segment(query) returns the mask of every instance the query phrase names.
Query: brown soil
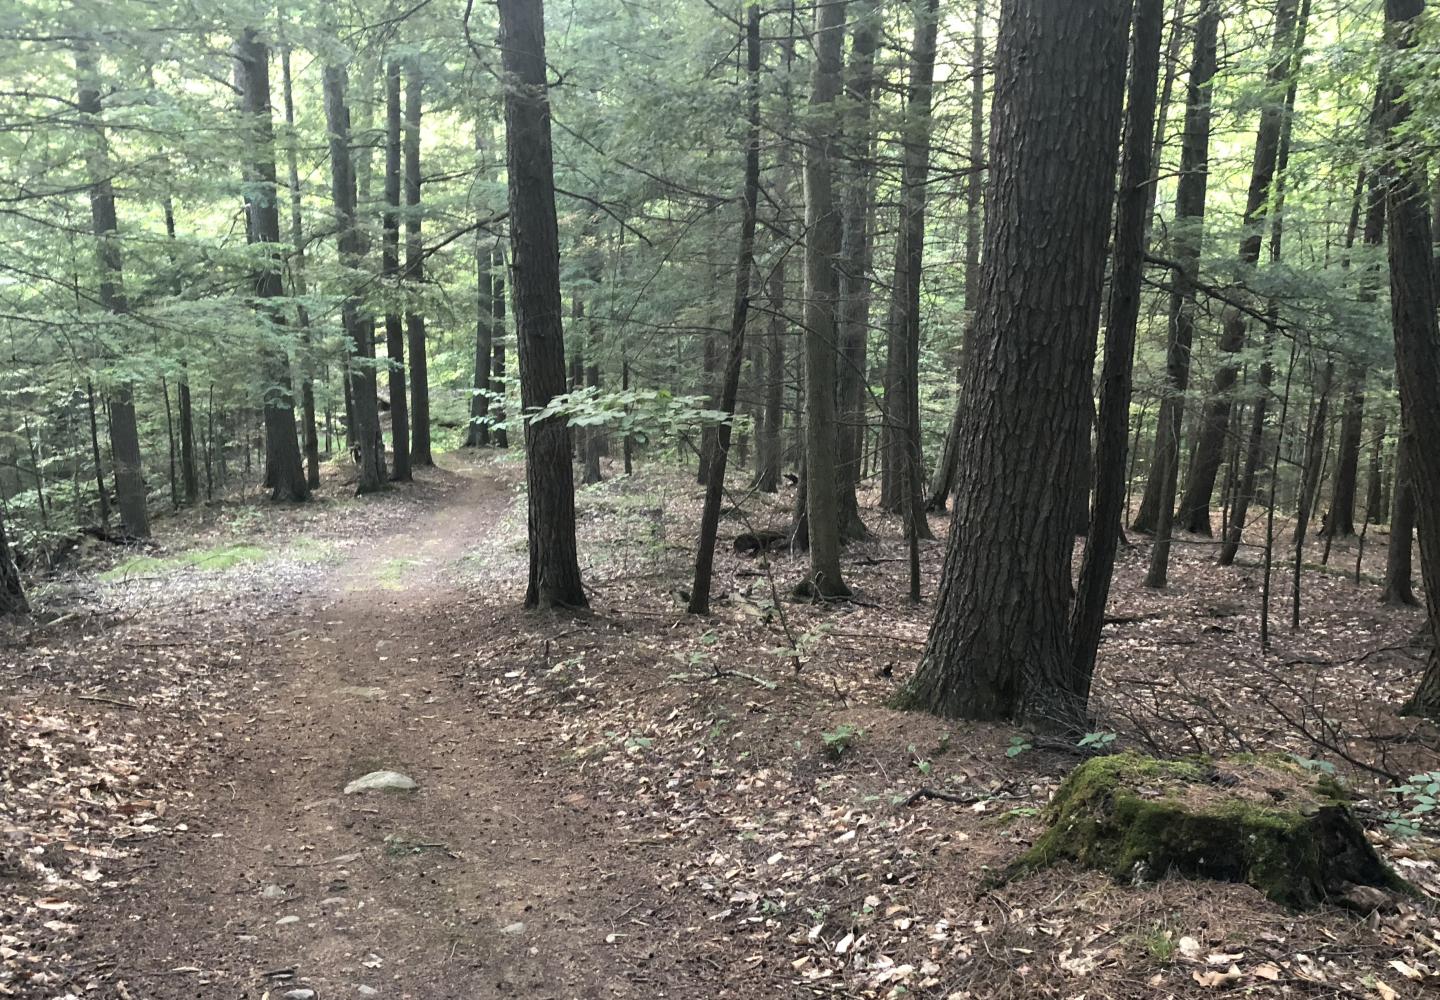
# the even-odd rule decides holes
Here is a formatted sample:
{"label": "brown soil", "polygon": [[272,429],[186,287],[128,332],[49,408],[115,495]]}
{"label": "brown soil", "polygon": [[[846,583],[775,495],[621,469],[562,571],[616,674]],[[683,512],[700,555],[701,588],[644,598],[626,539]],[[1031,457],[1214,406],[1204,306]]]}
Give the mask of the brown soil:
{"label": "brown soil", "polygon": [[[129,825],[67,837],[114,853],[98,883],[70,882],[69,936],[32,963],[50,970],[43,987],[0,979],[0,995],[275,999],[302,988],[322,997],[464,998],[1063,997],[1210,996],[1209,970],[1257,994],[1374,996],[1377,980],[1406,997],[1440,985],[1440,927],[1429,902],[1401,902],[1365,923],[1339,910],[1290,915],[1247,887],[1169,880],[1131,888],[1092,873],[1055,869],[982,894],[986,874],[1013,861],[1038,834],[1038,813],[1076,753],[1007,749],[1024,735],[1002,727],[959,725],[882,707],[914,660],[930,609],[905,606],[902,550],[893,529],[849,554],[861,603],[832,609],[773,602],[801,572],[784,554],[770,568],[728,553],[738,522],[723,528],[714,619],[686,617],[669,590],[684,580],[695,488],[669,472],[583,491],[580,529],[593,614],[536,617],[517,610],[526,565],[518,462],[453,458],[414,486],[363,502],[337,499],[292,513],[261,506],[257,537],[320,537],[337,558],[307,570],[281,560],[179,585],[164,580],[125,594],[126,615],[97,598],[88,618],[26,641],[3,710],[48,712],[125,750],[141,777],[103,801]],[[1298,671],[1273,657],[1254,671],[1231,645],[1253,611],[1211,613],[1236,587],[1195,560],[1166,601],[1120,582],[1096,701],[1115,707],[1119,744],[1172,734],[1178,750],[1281,749],[1324,755],[1265,714],[1266,670]],[[1328,668],[1367,648],[1403,644],[1416,615],[1368,608],[1353,647],[1324,623],[1358,616],[1327,577],[1313,583],[1318,653],[1305,687],[1357,727],[1377,714],[1375,692],[1401,691],[1416,668],[1404,657],[1364,661],[1374,684],[1364,698]],[[1434,767],[1433,732],[1388,717],[1387,767]],[[1390,843],[1381,847],[1421,889],[1440,888],[1431,842]],[[343,796],[347,781],[381,767],[410,774],[419,791]],[[943,544],[927,547],[925,591],[932,594]],[[1138,576],[1142,556],[1122,560],[1121,577]],[[1294,639],[1288,658],[1310,657],[1312,647]],[[1219,710],[1196,698],[1225,688]],[[86,691],[120,703],[74,701]]]}

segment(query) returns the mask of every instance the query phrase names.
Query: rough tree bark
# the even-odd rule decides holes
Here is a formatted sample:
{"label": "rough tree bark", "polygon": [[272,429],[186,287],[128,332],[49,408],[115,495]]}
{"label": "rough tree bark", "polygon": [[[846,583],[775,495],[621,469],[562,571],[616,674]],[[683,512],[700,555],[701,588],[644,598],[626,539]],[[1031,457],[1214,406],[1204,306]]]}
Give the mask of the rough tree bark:
{"label": "rough tree bark", "polygon": [[[1383,81],[1383,135],[1386,147],[1381,169],[1385,182],[1392,313],[1397,375],[1406,429],[1410,436],[1408,454],[1410,486],[1414,493],[1431,641],[1426,669],[1416,693],[1402,708],[1402,712],[1440,720],[1440,594],[1440,398],[1435,391],[1440,382],[1440,323],[1437,319],[1436,268],[1432,259],[1432,231],[1423,166],[1399,148],[1399,130],[1412,115],[1404,85],[1398,80],[1399,68],[1390,68],[1397,77]],[[1425,8],[1424,0],[1386,0],[1386,38],[1393,53],[1399,57],[1416,45],[1417,22]]]}
{"label": "rough tree bark", "polygon": [[841,574],[836,455],[836,318],[838,291],[836,264],[841,248],[841,222],[833,191],[836,152],[830,119],[840,88],[846,0],[822,0],[815,9],[815,61],[809,105],[811,131],[804,158],[806,229],[805,259],[806,290],[804,347],[805,363],[805,450],[808,475],[806,504],[809,544],[810,573],[799,589],[822,598],[842,597],[850,594]]}
{"label": "rough tree bark", "polygon": [[[347,425],[351,446],[360,454],[356,493],[367,494],[383,490],[386,480],[384,448],[381,438],[372,343],[371,323],[361,314],[360,298],[353,287],[348,290],[342,305],[342,322],[350,347],[346,376],[350,416]],[[350,149],[350,116],[345,100],[347,74],[342,65],[325,66],[323,73],[323,94],[327,125],[331,171],[332,201],[336,218],[337,242],[342,264],[352,272],[359,267],[364,245],[356,214],[356,181]]]}
{"label": "rough tree bark", "polygon": [[1073,547],[1073,490],[1079,460],[1076,445],[1091,391],[1089,367],[1098,327],[1126,70],[1130,0],[1006,0],[1001,9],[992,115],[985,235],[975,356],[966,369],[963,399],[971,429],[961,450],[953,516],[934,622],[916,675],[898,699],[901,704],[955,717],[1023,721],[1048,730],[1083,725],[1085,709],[1073,692],[1068,618]]}
{"label": "rough tree bark", "polygon": [[1071,689],[1078,704],[1087,704],[1116,553],[1123,528],[1126,468],[1134,351],[1138,321],[1150,209],[1148,191],[1151,186],[1153,138],[1163,19],[1163,0],[1135,0],[1129,93],[1113,251],[1099,407],[1096,422],[1093,510],[1071,618]]}
{"label": "rough tree bark", "polygon": [[[728,354],[718,408],[730,418],[734,415],[744,351],[744,333],[749,310],[751,272],[753,268],[757,205],[760,180],[760,120],[758,83],[761,58],[759,5],[751,2],[748,9],[745,33],[747,73],[747,131],[745,144],[741,226],[736,269]],[[732,422],[728,419],[718,427],[706,477],[707,482],[698,539],[694,576],[688,610],[691,614],[708,614],[714,550],[723,499],[725,474],[731,438]]]}
{"label": "rough tree bark", "polygon": [[[382,218],[382,252],[381,275],[386,280],[392,295],[398,294],[399,264],[399,236],[402,177],[402,119],[401,66],[397,60],[387,62],[385,74],[386,109],[386,146],[384,186],[385,208]],[[405,358],[405,332],[402,317],[392,304],[384,318],[390,399],[392,455],[391,480],[401,482],[412,482],[409,420]]]}
{"label": "rough tree bark", "polygon": [[[252,153],[247,167],[250,182],[245,195],[250,243],[266,247],[266,256],[255,278],[255,290],[276,333],[283,325],[283,316],[267,302],[284,297],[281,267],[278,258],[280,239],[278,191],[270,96],[269,49],[253,29],[244,29],[235,43],[236,76],[241,92],[241,107],[251,133],[247,147]],[[282,344],[269,344],[262,353],[262,370],[265,386],[262,400],[265,446],[266,478],[274,501],[302,502],[310,497],[296,427],[290,359]]]}
{"label": "rough tree bark", "polygon": [[491,250],[492,310],[493,323],[492,327],[493,357],[491,367],[491,406],[494,411],[493,420],[493,438],[496,448],[507,449],[509,445],[505,405],[506,347],[504,340],[506,327],[506,264],[502,245],[497,241]]}
{"label": "rough tree bark", "polygon": [[[528,416],[566,391],[565,364],[549,104],[546,77],[545,42],[542,0],[499,0],[500,38],[504,76],[511,242],[522,405]],[[564,417],[536,420],[525,419],[529,570],[525,604],[526,608],[587,607],[576,548],[574,492],[570,429]]]}
{"label": "rough tree bark", "polygon": [[[86,153],[92,225],[100,274],[98,296],[102,308],[117,319],[129,311],[123,285],[122,259],[118,242],[118,222],[108,154],[108,143],[101,118],[103,110],[95,54],[88,45],[77,48],[75,58],[78,82],[77,108],[91,137]],[[123,532],[128,537],[141,539],[150,537],[146,486],[144,481],[140,440],[131,383],[125,380],[112,388],[108,398],[108,422],[116,497]]]}
{"label": "rough tree bark", "polygon": [[0,616],[20,615],[28,614],[30,609],[16,565],[13,559],[2,512],[0,514]]}
{"label": "rough tree bark", "polygon": [[1396,445],[1390,519],[1390,531],[1381,602],[1395,607],[1419,605],[1413,590],[1413,552],[1416,515],[1415,496],[1411,480],[1411,462],[1412,440],[1410,433],[1404,429],[1405,421],[1402,413],[1402,430]]}

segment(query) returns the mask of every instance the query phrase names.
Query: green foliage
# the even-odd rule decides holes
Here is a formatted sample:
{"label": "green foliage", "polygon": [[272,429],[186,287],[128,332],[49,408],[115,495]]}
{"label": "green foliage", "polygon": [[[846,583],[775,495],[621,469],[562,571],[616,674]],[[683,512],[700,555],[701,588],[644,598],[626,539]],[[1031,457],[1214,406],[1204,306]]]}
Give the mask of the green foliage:
{"label": "green foliage", "polygon": [[135,577],[161,575],[180,569],[191,569],[213,572],[222,572],[237,566],[269,558],[270,552],[266,549],[252,544],[230,544],[212,548],[195,550],[164,557],[142,555],[126,559],[101,575],[102,580],[121,581]]}
{"label": "green foliage", "polygon": [[1424,823],[1440,809],[1440,771],[1432,771],[1413,775],[1404,783],[1389,789],[1400,799],[1400,807],[1386,812],[1386,828],[1396,835],[1407,837],[1418,835]]}
{"label": "green foliage", "polygon": [[840,723],[835,729],[822,732],[821,736],[823,749],[830,758],[837,761],[864,735],[864,730],[854,723]]}
{"label": "green foliage", "polygon": [[1011,737],[1006,752],[1006,756],[1010,758],[1015,758],[1033,749],[1033,744],[1028,741],[1025,737],[1017,735]]}

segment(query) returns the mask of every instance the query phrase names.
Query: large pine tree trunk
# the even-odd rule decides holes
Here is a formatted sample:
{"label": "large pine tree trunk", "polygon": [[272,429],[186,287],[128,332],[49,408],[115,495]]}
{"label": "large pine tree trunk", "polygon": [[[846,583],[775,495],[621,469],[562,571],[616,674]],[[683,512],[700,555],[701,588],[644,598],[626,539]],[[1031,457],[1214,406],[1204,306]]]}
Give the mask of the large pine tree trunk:
{"label": "large pine tree trunk", "polygon": [[[746,105],[748,126],[745,144],[741,226],[736,268],[728,353],[719,402],[720,412],[734,416],[744,352],[744,336],[749,307],[751,273],[754,263],[754,247],[760,175],[759,71],[761,58],[759,5],[752,2],[748,9],[745,36],[748,90]],[[694,575],[688,611],[693,614],[708,614],[714,550],[723,499],[725,475],[731,438],[732,423],[728,420],[718,426],[710,466],[706,473],[706,488],[699,533]]]}
{"label": "large pine tree trunk", "polygon": [[[279,254],[280,229],[269,76],[269,50],[253,29],[245,29],[235,43],[236,76],[241,92],[242,109],[251,133],[246,147],[253,152],[248,168],[251,183],[246,195],[249,243],[266,247],[266,256],[255,279],[256,296],[264,303],[284,297]],[[264,381],[263,416],[266,458],[266,481],[274,501],[300,502],[310,498],[296,428],[293,387],[289,358],[282,345],[273,343],[261,354]],[[278,330],[284,322],[278,309],[267,306],[269,322]]]}
{"label": "large pine tree trunk", "polygon": [[[490,369],[495,336],[493,330],[494,291],[490,261],[490,240],[483,228],[476,233],[475,249],[477,292],[476,300],[475,351],[473,371],[472,394],[469,407],[470,419],[464,443],[464,447],[481,447],[490,444],[490,428],[487,420],[490,398]],[[474,137],[477,169],[485,169],[485,136],[488,130],[477,119]]]}
{"label": "large pine tree trunk", "polygon": [[[1416,694],[1402,707],[1402,712],[1440,720],[1440,596],[1440,394],[1440,323],[1437,319],[1436,267],[1432,259],[1432,232],[1423,167],[1390,145],[1401,142],[1398,132],[1412,115],[1403,84],[1389,79],[1383,83],[1383,136],[1388,148],[1381,175],[1386,179],[1387,227],[1396,369],[1406,428],[1410,435],[1409,478],[1417,509],[1421,561],[1431,639],[1427,667]],[[1416,45],[1417,22],[1424,11],[1424,0],[1386,0],[1386,34],[1390,47],[1399,53]]]}
{"label": "large pine tree trunk", "polygon": [[757,434],[756,461],[756,490],[773,494],[778,491],[782,457],[782,437],[784,413],[786,320],[784,314],[785,306],[786,261],[783,257],[772,266],[766,290],[768,315],[765,340],[765,370],[763,418]]}
{"label": "large pine tree trunk", "polygon": [[506,264],[502,245],[498,242],[492,247],[490,272],[492,288],[492,329],[493,357],[491,367],[491,407],[493,411],[493,439],[497,448],[505,449],[509,447],[505,402],[506,348],[504,339],[506,334]]}
{"label": "large pine tree trunk", "polygon": [[1390,606],[1418,606],[1413,589],[1413,554],[1416,514],[1414,493],[1411,480],[1412,439],[1409,433],[1403,430],[1396,445],[1389,540],[1381,601]]}
{"label": "large pine tree trunk", "polygon": [[[350,347],[346,377],[348,396],[347,430],[351,445],[359,454],[357,494],[375,493],[384,488],[386,479],[384,449],[381,438],[372,343],[372,323],[361,314],[361,303],[352,285],[342,304],[342,322]],[[327,65],[323,72],[324,103],[328,129],[333,203],[336,217],[337,241],[342,264],[353,271],[359,267],[363,251],[363,241],[356,216],[356,181],[350,149],[350,115],[345,103],[346,71],[341,65]]]}
{"label": "large pine tree trunk", "polygon": [[991,118],[990,171],[975,356],[966,367],[963,403],[971,419],[959,461],[955,506],[934,622],[916,675],[900,698],[902,703],[953,717],[1022,720],[1047,729],[1082,726],[1085,710],[1073,691],[1068,620],[1073,546],[1072,487],[1077,478],[1079,438],[1090,396],[1090,368],[1098,327],[1125,79],[1130,3],[1126,0],[1007,0],[1002,9],[997,47],[995,95]]}
{"label": "large pine tree trunk", "polygon": [[194,422],[192,398],[187,372],[183,370],[177,389],[177,402],[179,433],[181,478],[186,503],[191,505],[199,501],[199,483],[194,440]]}
{"label": "large pine tree trunk", "polygon": [[1078,704],[1087,704],[1118,544],[1123,528],[1129,421],[1133,367],[1150,208],[1151,162],[1160,48],[1164,18],[1162,0],[1137,0],[1134,11],[1132,54],[1124,148],[1116,222],[1099,407],[1097,415],[1093,511],[1071,619],[1071,689]]}
{"label": "large pine tree trunk", "polygon": [[[499,0],[500,39],[506,83],[505,106],[512,256],[522,407],[528,412],[540,409],[566,390],[565,364],[549,104],[546,80],[545,43],[542,0]],[[525,607],[586,607],[587,603],[578,565],[570,430],[564,418],[525,421],[529,571]]]}
{"label": "large pine tree trunk", "polygon": [[1352,361],[1347,373],[1346,390],[1340,425],[1336,476],[1332,492],[1330,509],[1325,518],[1324,533],[1327,537],[1349,537],[1355,535],[1355,520],[1354,515],[1357,499],[1359,466],[1364,424],[1366,365],[1359,361]]}
{"label": "large pine tree trunk", "polygon": [[809,544],[810,572],[801,589],[822,597],[841,597],[850,594],[840,571],[840,532],[836,458],[837,318],[838,288],[836,264],[841,250],[841,221],[833,191],[835,141],[826,124],[840,90],[846,1],[823,0],[815,10],[815,60],[810,98],[811,130],[804,160],[806,224],[805,386],[805,448],[808,477],[806,509]]}
{"label": "large pine tree trunk", "polygon": [[842,201],[842,248],[839,263],[840,273],[838,321],[841,357],[839,370],[840,412],[837,449],[839,499],[842,541],[864,539],[869,533],[860,516],[857,495],[867,414],[867,361],[871,296],[869,276],[872,253],[870,233],[874,190],[872,106],[876,81],[875,55],[879,42],[880,25],[875,0],[863,0],[853,20],[850,66],[845,87],[848,113],[844,125],[847,163]]}
{"label": "large pine tree trunk", "polygon": [[[1242,312],[1231,309],[1225,320],[1218,348],[1224,358],[1215,373],[1197,435],[1196,445],[1175,522],[1185,531],[1211,536],[1210,504],[1224,452],[1225,438],[1231,423],[1232,395],[1241,368],[1237,356],[1245,345],[1246,321]],[[1244,218],[1245,234],[1238,249],[1241,268],[1252,268],[1258,262],[1263,238],[1263,224],[1270,207],[1282,136],[1293,107],[1292,88],[1284,99],[1270,102],[1261,113]],[[1283,85],[1299,67],[1310,0],[1302,0],[1303,11],[1297,19],[1296,0],[1278,0],[1268,80],[1273,88]]]}
{"label": "large pine tree trunk", "polygon": [[[420,133],[424,77],[418,65],[413,59],[407,66],[405,93],[404,158],[406,216],[405,275],[411,286],[411,295],[417,295],[424,276],[421,201]],[[412,443],[410,460],[417,466],[433,466],[425,315],[413,300],[406,314],[409,362]]]}
{"label": "large pine tree trunk", "polygon": [[[399,277],[399,234],[402,176],[402,117],[401,68],[398,60],[387,63],[385,78],[386,108],[386,148],[384,186],[385,208],[382,218],[382,254],[381,273],[394,295]],[[405,332],[402,317],[392,306],[384,317],[390,400],[392,455],[391,477],[393,481],[408,482],[412,480],[410,445],[410,430],[405,359]]]}
{"label": "large pine tree trunk", "polygon": [[[98,296],[101,306],[114,317],[123,317],[129,310],[123,287],[122,259],[118,242],[118,222],[108,154],[108,143],[101,120],[102,106],[95,55],[88,46],[76,49],[76,69],[79,82],[77,108],[91,134],[86,158],[89,177],[92,230],[96,240],[100,275]],[[146,486],[143,475],[141,447],[131,384],[125,380],[113,388],[108,401],[108,420],[116,497],[123,532],[127,537],[142,539],[150,536]]]}

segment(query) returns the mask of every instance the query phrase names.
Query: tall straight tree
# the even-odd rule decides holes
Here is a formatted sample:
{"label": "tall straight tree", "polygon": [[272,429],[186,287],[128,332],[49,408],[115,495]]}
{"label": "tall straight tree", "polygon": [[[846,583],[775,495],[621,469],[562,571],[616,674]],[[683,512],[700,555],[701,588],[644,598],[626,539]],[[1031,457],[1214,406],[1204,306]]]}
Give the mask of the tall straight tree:
{"label": "tall straight tree", "polygon": [[1132,525],[1137,532],[1156,534],[1160,552],[1152,551],[1151,563],[1162,567],[1152,575],[1163,586],[1168,565],[1168,552],[1180,458],[1180,441],[1189,376],[1195,319],[1194,284],[1198,276],[1205,216],[1212,115],[1212,88],[1217,66],[1218,4],[1210,0],[1204,3],[1196,20],[1181,144],[1180,176],[1177,184],[1174,229],[1171,250],[1175,265],[1171,277],[1165,383],[1159,409],[1151,464],[1141,502]]}
{"label": "tall straight tree", "polygon": [[[295,295],[303,296],[306,290],[304,240],[302,217],[302,191],[299,172],[299,144],[295,129],[295,113],[290,49],[287,44],[282,51],[282,91],[286,124],[289,134],[286,148],[290,205],[290,238],[293,256],[291,263],[292,290]],[[310,357],[306,357],[301,387],[304,452],[307,482],[312,491],[320,486],[319,459],[319,438],[313,377]],[[187,383],[181,382],[181,423],[183,436],[189,405],[189,389]],[[311,345],[307,312],[302,306],[298,311],[307,347]]]}
{"label": "tall straight tree", "polygon": [[[986,14],[985,0],[976,0],[973,14],[969,112],[969,173],[966,180],[966,201],[964,277],[965,310],[968,316],[963,337],[961,363],[965,363],[972,351],[980,274],[980,252],[982,213],[984,141],[985,22]],[[965,418],[957,392],[956,404],[935,471],[926,506],[927,511],[945,511],[957,469],[959,444],[964,432]]]}
{"label": "tall straight tree", "polygon": [[522,405],[525,415],[529,572],[525,603],[526,608],[587,607],[577,556],[571,434],[564,416],[534,419],[532,415],[566,392],[566,380],[549,102],[546,78],[545,43],[542,0],[499,0],[500,40],[504,73],[511,244]]}
{"label": "tall straight tree", "polygon": [[[422,238],[420,136],[424,78],[417,61],[411,59],[406,65],[404,141],[405,219],[405,276],[411,287],[411,296],[417,295],[424,276],[424,251]],[[426,325],[424,312],[413,299],[406,314],[409,363],[412,441],[410,459],[415,466],[432,466]]]}
{"label": "tall straight tree", "polygon": [[[81,45],[75,56],[78,82],[77,109],[88,132],[89,141],[86,152],[92,231],[95,238],[99,271],[98,296],[101,307],[119,322],[129,311],[123,285],[122,257],[118,240],[118,223],[109,156],[109,145],[102,120],[103,108],[96,57],[89,45]],[[150,537],[146,486],[144,480],[139,432],[131,382],[123,379],[110,392],[107,407],[115,489],[122,530],[127,537],[141,539]]]}
{"label": "tall straight tree", "polygon": [[[1274,94],[1262,110],[1255,146],[1238,257],[1242,268],[1253,268],[1259,259],[1264,236],[1264,223],[1271,205],[1282,136],[1291,113],[1289,82],[1300,64],[1310,0],[1300,0],[1302,7],[1297,13],[1297,0],[1278,0],[1267,80],[1272,90],[1285,86],[1277,100]],[[1175,518],[1181,529],[1206,536],[1211,535],[1210,505],[1231,422],[1233,391],[1240,369],[1237,356],[1245,345],[1246,319],[1242,311],[1231,308],[1225,317],[1219,348],[1224,358],[1217,367],[1200,424],[1183,494]]]}
{"label": "tall straight tree", "polygon": [[[487,420],[490,398],[490,382],[491,360],[495,336],[493,328],[494,295],[493,278],[490,262],[491,239],[483,227],[485,219],[479,218],[475,244],[476,276],[476,311],[475,354],[469,424],[464,447],[481,447],[490,444],[490,428]],[[484,169],[488,128],[477,119],[474,135],[477,169]]]}
{"label": "tall straight tree", "polygon": [[741,225],[737,258],[728,354],[718,407],[729,418],[719,425],[706,474],[706,490],[700,525],[694,576],[688,610],[691,614],[708,614],[714,550],[723,499],[725,475],[744,352],[745,327],[749,311],[751,274],[754,266],[754,248],[760,175],[760,119],[758,82],[761,59],[759,5],[752,2],[748,9],[745,32],[747,83],[746,107],[747,129],[745,146]]}
{"label": "tall straight tree", "polygon": [[[351,443],[360,456],[356,493],[365,494],[383,490],[386,481],[384,449],[381,437],[373,356],[371,324],[362,314],[359,297],[352,284],[342,303],[342,321],[350,348],[346,382],[349,393],[352,417],[349,428]],[[357,189],[351,150],[350,116],[346,101],[347,74],[343,66],[330,63],[323,70],[323,89],[331,169],[332,199],[336,220],[337,242],[342,264],[352,273],[358,268],[363,255],[364,245],[356,211]]]}
{"label": "tall straight tree", "polygon": [[1077,703],[1087,703],[1124,514],[1126,465],[1134,354],[1150,209],[1151,163],[1160,51],[1164,15],[1162,0],[1135,0],[1129,93],[1114,242],[1099,405],[1096,423],[1095,482],[1091,520],[1071,621],[1073,688]]}
{"label": "tall straight tree", "polygon": [[971,429],[961,449],[953,516],[933,625],[917,673],[899,698],[902,704],[952,717],[1021,720],[1049,730],[1082,725],[1085,710],[1073,690],[1068,619],[1074,532],[1073,502],[1090,394],[1090,369],[1098,326],[1125,80],[1130,0],[1005,0],[1001,7],[991,128],[988,196],[975,357],[965,366],[964,398]]}
{"label": "tall straight tree", "polygon": [[885,419],[882,432],[882,506],[904,515],[907,528],[921,537],[932,537],[924,511],[919,415],[920,286],[922,276],[932,120],[932,97],[938,28],[939,0],[917,2],[903,134],[904,148],[894,278],[887,328],[887,356],[885,372]]}
{"label": "tall straight tree", "polygon": [[[252,28],[243,30],[235,44],[236,75],[248,134],[247,148],[251,151],[245,200],[248,217],[247,233],[252,244],[264,247],[264,257],[255,278],[255,290],[273,330],[279,333],[284,317],[268,303],[284,296],[279,254],[280,234],[278,193],[270,95],[269,48]],[[293,387],[289,356],[281,344],[272,344],[263,351],[262,362],[266,479],[273,500],[297,502],[310,498],[296,428]]]}
{"label": "tall straight tree", "polygon": [[810,129],[804,162],[806,225],[805,390],[806,519],[808,523],[810,570],[802,590],[823,598],[849,595],[840,567],[840,533],[836,457],[837,317],[838,287],[836,263],[841,251],[841,222],[833,187],[836,153],[831,117],[840,90],[846,0],[820,0],[815,9],[815,59],[809,103]]}
{"label": "tall straight tree", "polygon": [[1425,10],[1424,0],[1385,0],[1386,36],[1392,60],[1383,83],[1382,138],[1385,145],[1381,170],[1385,185],[1392,319],[1396,356],[1396,371],[1409,441],[1409,483],[1415,494],[1422,569],[1431,638],[1426,668],[1417,692],[1403,707],[1401,712],[1440,720],[1440,394],[1440,325],[1437,321],[1436,266],[1432,259],[1432,229],[1424,167],[1403,147],[1402,130],[1411,117],[1402,59],[1417,43],[1418,22]]}
{"label": "tall straight tree", "polygon": [[876,0],[863,0],[856,4],[849,66],[845,87],[847,113],[843,129],[846,147],[845,184],[842,195],[842,242],[838,315],[841,361],[839,370],[840,412],[837,460],[839,467],[839,497],[842,539],[862,539],[869,534],[860,516],[857,494],[865,441],[868,390],[866,384],[871,295],[869,273],[871,269],[872,245],[870,234],[874,194],[874,143],[872,113],[877,76],[875,62],[881,27]]}
{"label": "tall straight tree", "polygon": [[[402,176],[402,120],[401,69],[398,59],[387,62],[385,77],[386,115],[385,175],[384,182],[385,207],[382,219],[381,275],[393,284],[399,279],[399,235]],[[390,399],[392,454],[391,479],[407,483],[412,480],[405,358],[405,331],[401,315],[392,304],[384,318]]]}

